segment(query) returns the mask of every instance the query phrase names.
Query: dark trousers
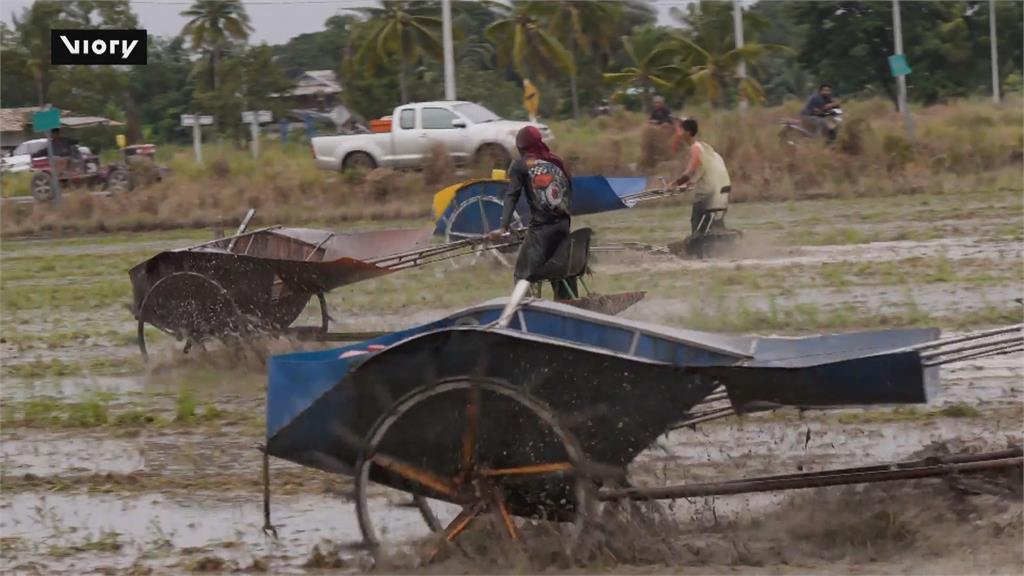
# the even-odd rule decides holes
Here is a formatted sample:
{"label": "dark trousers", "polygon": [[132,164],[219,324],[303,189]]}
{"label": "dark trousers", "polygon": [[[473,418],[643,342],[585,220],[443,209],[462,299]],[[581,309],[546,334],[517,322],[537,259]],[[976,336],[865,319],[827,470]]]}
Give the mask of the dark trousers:
{"label": "dark trousers", "polygon": [[561,243],[569,236],[571,225],[570,219],[566,218],[552,224],[535,224],[530,226],[523,241],[515,267],[514,276],[515,280],[527,280],[531,282],[550,280],[555,293],[556,299],[571,299],[575,297],[576,285],[576,278],[566,279],[572,291],[571,293],[560,280],[540,277],[538,273],[541,269],[554,255]]}
{"label": "dark trousers", "polygon": [[692,206],[691,217],[691,234],[697,233],[698,226],[706,214],[709,219],[712,215],[708,210],[708,205],[710,201],[710,198],[704,198],[702,199],[695,199],[695,200]]}

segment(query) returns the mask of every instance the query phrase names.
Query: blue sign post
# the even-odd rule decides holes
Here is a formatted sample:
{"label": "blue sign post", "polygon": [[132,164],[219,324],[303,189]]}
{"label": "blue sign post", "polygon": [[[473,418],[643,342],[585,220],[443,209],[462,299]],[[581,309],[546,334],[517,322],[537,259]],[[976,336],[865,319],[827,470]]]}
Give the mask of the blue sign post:
{"label": "blue sign post", "polygon": [[61,111],[56,108],[49,108],[35,113],[33,116],[33,131],[39,133],[46,132],[60,127],[60,117]]}
{"label": "blue sign post", "polygon": [[892,77],[897,77],[909,75],[912,71],[907,61],[905,54],[893,54],[888,59]]}
{"label": "blue sign post", "polygon": [[[60,109],[56,108],[49,108],[35,113],[33,116],[33,128],[34,132],[46,132],[48,159],[50,171],[52,191],[54,201],[59,201],[61,196],[61,191],[58,172],[58,167],[54,157],[53,146],[51,131],[60,128]],[[37,197],[37,200],[43,200],[47,199],[45,193],[42,198]],[[33,196],[36,196],[35,191],[35,187],[33,187]]]}

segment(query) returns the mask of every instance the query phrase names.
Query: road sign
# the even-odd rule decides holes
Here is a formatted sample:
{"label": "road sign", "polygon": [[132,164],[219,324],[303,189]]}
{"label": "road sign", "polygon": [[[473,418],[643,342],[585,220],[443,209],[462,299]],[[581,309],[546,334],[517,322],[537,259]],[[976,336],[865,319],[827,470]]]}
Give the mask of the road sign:
{"label": "road sign", "polygon": [[[267,110],[256,111],[256,121],[261,124],[273,122],[273,115],[271,111]],[[251,123],[253,120],[253,111],[242,111],[242,121],[246,123]]]}
{"label": "road sign", "polygon": [[897,77],[909,75],[912,71],[907,61],[905,54],[893,54],[888,59],[892,77]]}
{"label": "road sign", "polygon": [[215,122],[213,116],[205,115],[182,115],[181,116],[181,126],[195,126],[197,116],[199,121],[199,125],[211,125]]}
{"label": "road sign", "polygon": [[38,133],[60,128],[60,109],[56,108],[50,108],[35,113],[33,116],[33,130]]}

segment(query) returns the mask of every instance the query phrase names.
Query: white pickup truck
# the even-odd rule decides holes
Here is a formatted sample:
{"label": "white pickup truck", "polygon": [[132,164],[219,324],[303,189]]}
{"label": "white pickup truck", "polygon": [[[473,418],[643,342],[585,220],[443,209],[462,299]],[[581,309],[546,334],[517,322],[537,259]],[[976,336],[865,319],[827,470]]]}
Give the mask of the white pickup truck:
{"label": "white pickup truck", "polygon": [[412,168],[420,166],[429,149],[436,143],[443,144],[457,165],[477,162],[503,169],[507,167],[516,149],[515,138],[518,131],[528,125],[537,125],[546,141],[553,138],[547,126],[525,122],[504,120],[483,106],[471,102],[453,101],[439,101],[406,104],[395,109],[391,118],[391,132],[382,133],[358,134],[313,137],[311,141],[316,167],[327,170],[370,169],[377,167]]}

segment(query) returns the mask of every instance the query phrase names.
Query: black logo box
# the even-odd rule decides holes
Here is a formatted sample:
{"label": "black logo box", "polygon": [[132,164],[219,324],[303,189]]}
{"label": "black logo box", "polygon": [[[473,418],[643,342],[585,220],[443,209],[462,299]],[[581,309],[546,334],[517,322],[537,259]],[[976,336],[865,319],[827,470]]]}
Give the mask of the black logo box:
{"label": "black logo box", "polygon": [[145,65],[147,61],[147,31],[143,29],[139,30],[117,29],[94,29],[90,30],[51,30],[51,65]]}

